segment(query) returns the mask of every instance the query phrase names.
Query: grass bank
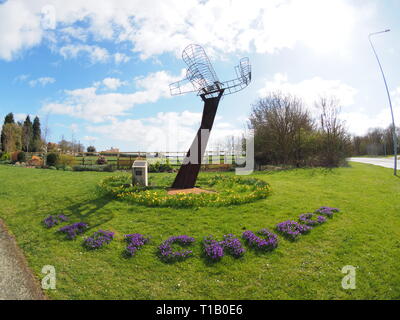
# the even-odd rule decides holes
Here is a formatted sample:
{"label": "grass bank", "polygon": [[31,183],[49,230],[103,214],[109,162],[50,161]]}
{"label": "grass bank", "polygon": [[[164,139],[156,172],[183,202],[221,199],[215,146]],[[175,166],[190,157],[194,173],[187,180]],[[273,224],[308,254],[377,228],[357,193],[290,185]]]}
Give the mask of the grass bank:
{"label": "grass bank", "polygon": [[[331,170],[307,169],[269,173],[256,173],[251,176],[267,181],[272,187],[272,194],[267,199],[244,205],[219,208],[184,209],[150,208],[99,198],[95,192],[96,183],[111,173],[51,171],[0,166],[0,215],[15,236],[35,274],[40,278],[43,265],[54,265],[57,271],[57,290],[45,292],[53,299],[396,299],[400,298],[400,278],[398,264],[400,254],[400,179],[393,177],[390,169],[354,163],[350,167]],[[230,232],[240,236],[244,229],[256,231],[262,228],[272,228],[278,223],[315,209],[323,205],[339,207],[343,212],[294,243],[280,237],[279,247],[271,253],[263,254],[248,250],[243,258],[238,260],[226,255],[219,263],[211,264],[201,258],[201,238],[211,234],[220,237]],[[45,229],[40,222],[49,214],[62,214],[69,216],[72,221],[85,221],[91,225],[88,235],[100,228],[116,232],[116,238],[110,245],[97,251],[87,251],[82,246],[82,236],[74,241],[67,241],[53,229]],[[196,238],[193,258],[174,264],[166,264],[157,257],[157,246],[169,236],[186,234]],[[134,258],[128,259],[121,255],[125,247],[122,235],[137,232],[152,236],[150,244],[145,246]],[[343,290],[341,286],[342,267],[347,265],[357,266],[357,290]],[[167,174],[151,174],[151,180],[166,179]]]}

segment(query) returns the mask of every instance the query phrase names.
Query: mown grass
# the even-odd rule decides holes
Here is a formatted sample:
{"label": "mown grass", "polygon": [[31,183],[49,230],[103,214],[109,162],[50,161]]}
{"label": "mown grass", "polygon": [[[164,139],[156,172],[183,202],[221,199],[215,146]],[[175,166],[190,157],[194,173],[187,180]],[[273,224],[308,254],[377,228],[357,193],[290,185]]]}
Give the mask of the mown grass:
{"label": "mown grass", "polygon": [[[270,182],[273,192],[267,199],[245,205],[220,208],[178,209],[141,207],[118,201],[99,198],[95,191],[96,184],[109,173],[51,171],[0,166],[0,216],[15,235],[37,277],[42,278],[41,270],[44,265],[55,265],[57,272],[57,290],[45,292],[53,299],[396,299],[400,298],[400,276],[398,263],[400,259],[400,179],[393,176],[390,169],[354,163],[350,167],[331,170],[307,169],[269,173],[256,173],[252,176]],[[202,258],[200,242],[203,237],[212,234],[219,237],[231,232],[239,236],[246,229],[256,231],[262,228],[272,228],[278,223],[315,209],[323,205],[339,207],[342,212],[298,241],[293,243],[280,237],[279,247],[271,253],[262,254],[249,250],[239,261],[227,255],[219,263],[211,264]],[[90,234],[100,228],[116,232],[116,239],[108,246],[97,251],[87,251],[82,246],[82,236],[74,241],[67,241],[53,229],[47,230],[40,224],[45,216],[61,213],[70,216],[71,220],[88,222],[91,226]],[[195,237],[194,257],[182,262],[171,264],[164,263],[157,256],[157,246],[169,236],[185,234]],[[151,243],[143,248],[135,257],[128,259],[123,256],[125,245],[122,235],[137,232],[152,236]],[[357,290],[343,290],[341,268],[347,265],[357,266]],[[155,174],[150,176],[155,181],[168,178],[168,174]]]}

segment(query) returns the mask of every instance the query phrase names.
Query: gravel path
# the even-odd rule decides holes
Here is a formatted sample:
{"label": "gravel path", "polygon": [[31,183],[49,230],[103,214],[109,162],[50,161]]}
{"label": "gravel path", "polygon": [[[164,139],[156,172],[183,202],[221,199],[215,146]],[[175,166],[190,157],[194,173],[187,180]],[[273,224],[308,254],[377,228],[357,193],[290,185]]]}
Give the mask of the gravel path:
{"label": "gravel path", "polygon": [[[349,158],[348,160],[350,161],[362,163],[366,164],[370,164],[387,168],[394,168],[394,157],[392,158]],[[398,167],[400,170],[400,162],[398,159],[397,165],[398,163]]]}
{"label": "gravel path", "polygon": [[9,235],[6,227],[0,219],[0,300],[40,300],[45,299],[40,287],[39,282],[33,275],[27,266],[25,259],[17,245],[13,237]]}

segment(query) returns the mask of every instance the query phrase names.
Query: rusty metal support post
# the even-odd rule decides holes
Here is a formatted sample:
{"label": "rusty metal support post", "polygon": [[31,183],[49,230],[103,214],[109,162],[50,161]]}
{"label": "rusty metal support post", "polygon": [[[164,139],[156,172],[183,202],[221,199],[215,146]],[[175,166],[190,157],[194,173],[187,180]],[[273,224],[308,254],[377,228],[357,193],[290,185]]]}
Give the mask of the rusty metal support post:
{"label": "rusty metal support post", "polygon": [[207,98],[203,95],[200,96],[204,102],[204,106],[201,125],[194,140],[178,173],[172,186],[175,189],[189,189],[195,187],[196,182],[200,169],[202,161],[208,141],[209,135],[213,125],[221,97],[223,96],[224,90],[221,90],[217,97]]}

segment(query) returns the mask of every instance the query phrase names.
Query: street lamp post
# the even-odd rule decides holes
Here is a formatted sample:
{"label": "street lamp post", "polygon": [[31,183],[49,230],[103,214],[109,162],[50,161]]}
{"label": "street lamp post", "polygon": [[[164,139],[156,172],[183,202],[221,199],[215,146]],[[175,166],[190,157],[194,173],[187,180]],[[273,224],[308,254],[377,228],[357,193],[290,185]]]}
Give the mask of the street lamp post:
{"label": "street lamp post", "polygon": [[394,175],[397,175],[397,138],[396,129],[393,110],[392,103],[385,75],[380,61],[378,56],[371,39],[372,36],[388,32],[390,32],[390,28],[386,30],[369,34],[369,41],[379,65],[382,74],[386,89],[390,106],[392,118],[393,131],[394,151],[394,157],[395,155],[394,164]]}

